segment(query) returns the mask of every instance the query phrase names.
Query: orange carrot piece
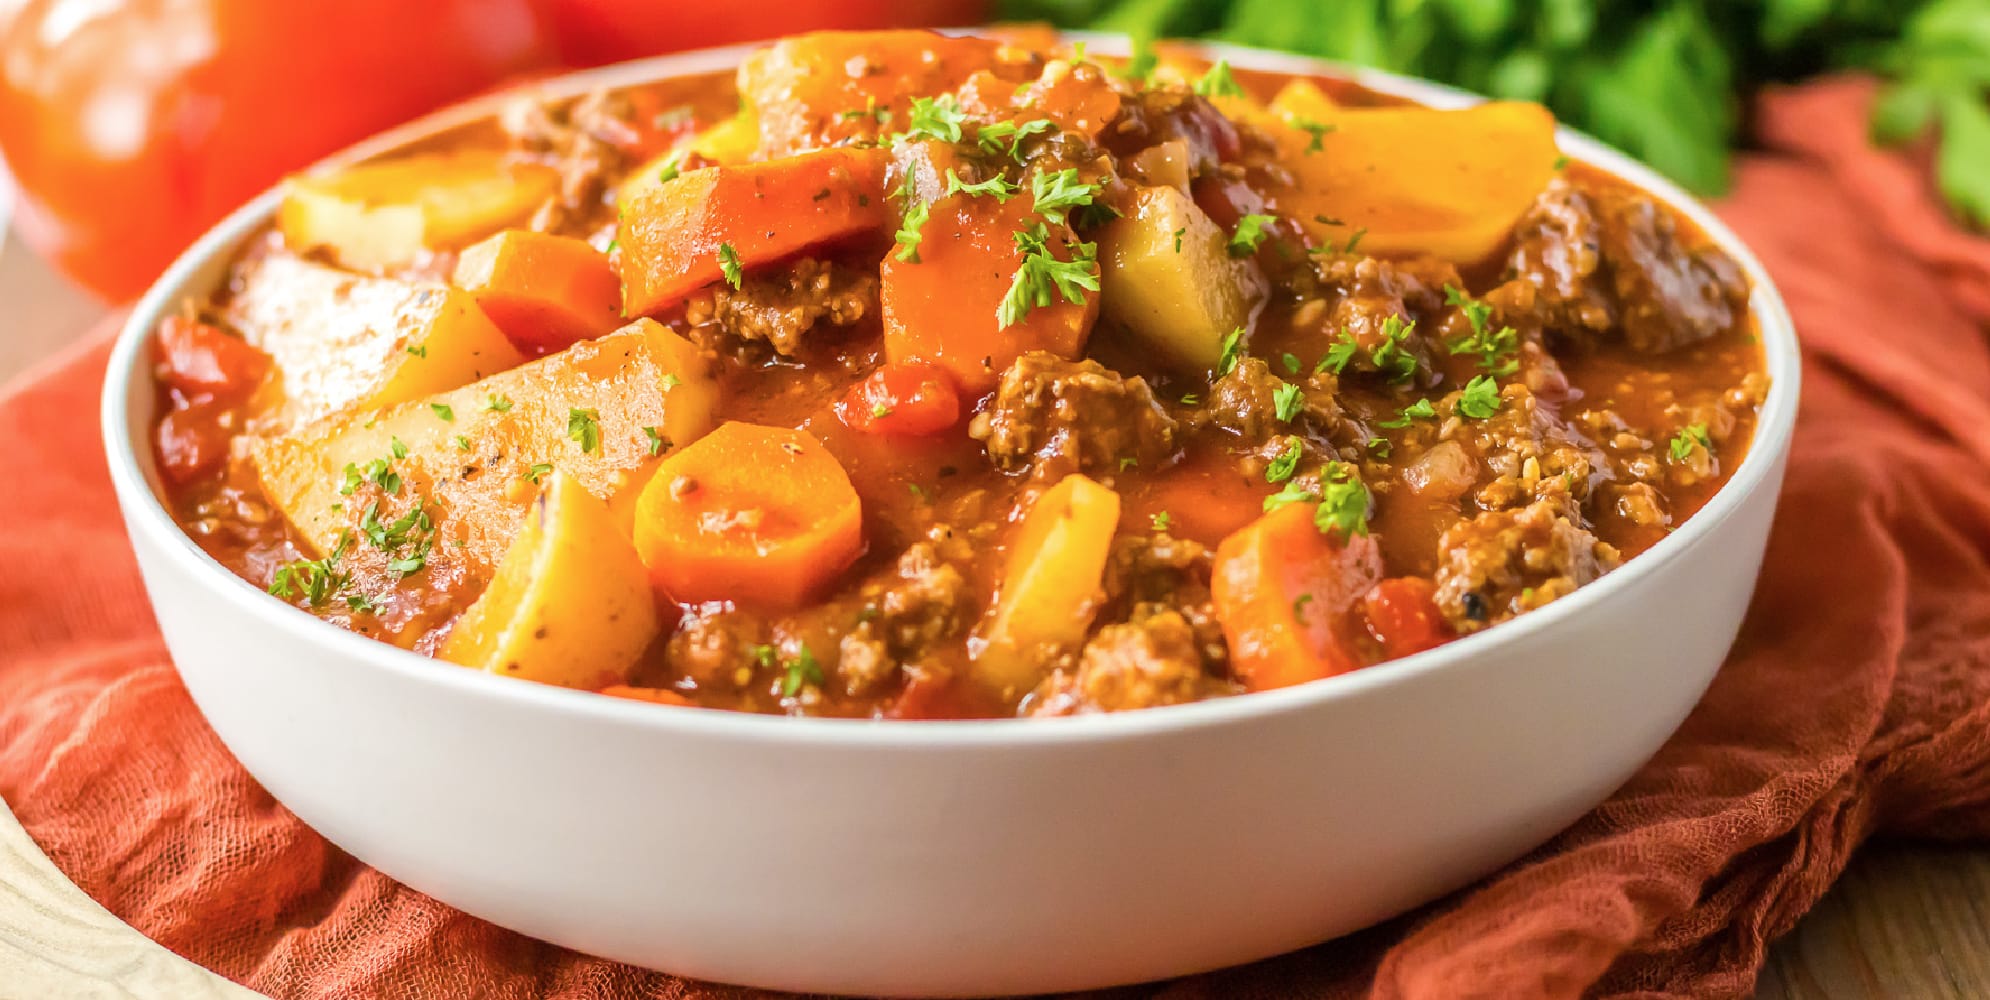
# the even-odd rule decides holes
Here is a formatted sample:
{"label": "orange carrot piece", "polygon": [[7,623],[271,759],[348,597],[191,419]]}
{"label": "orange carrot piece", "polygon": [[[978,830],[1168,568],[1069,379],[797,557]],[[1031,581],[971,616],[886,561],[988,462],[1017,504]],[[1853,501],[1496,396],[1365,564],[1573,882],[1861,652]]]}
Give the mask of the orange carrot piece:
{"label": "orange carrot piece", "polygon": [[621,326],[619,278],[605,257],[584,240],[524,230],[505,230],[464,250],[459,257],[452,282],[470,293],[485,313],[515,345],[528,352],[551,353],[581,340],[597,338]]}
{"label": "orange carrot piece", "polygon": [[685,707],[694,707],[694,703],[684,696],[668,689],[632,686],[628,685],[612,685],[601,689],[597,693],[611,697],[657,704]]}
{"label": "orange carrot piece", "polygon": [[[1009,364],[1024,352],[1040,349],[1071,358],[1080,355],[1098,311],[1098,293],[1085,293],[1083,304],[1072,304],[1059,295],[1050,305],[1034,306],[1015,324],[1003,329],[997,314],[1025,257],[1013,236],[1038,222],[1032,211],[1032,197],[1024,191],[1003,204],[992,198],[957,194],[934,201],[921,231],[917,261],[903,260],[897,251],[885,257],[881,271],[885,355],[893,363],[924,361],[949,370],[969,399],[991,390]],[[1075,237],[1067,225],[1049,225],[1047,245],[1059,260],[1072,260]]]}
{"label": "orange carrot piece", "polygon": [[617,232],[623,313],[631,317],[653,314],[708,284],[737,277],[731,268],[748,269],[776,262],[815,245],[889,230],[892,223],[884,195],[884,171],[890,155],[882,149],[843,147],[815,151],[776,161],[724,165],[688,171],[670,181],[645,189],[623,209]]}
{"label": "orange carrot piece", "polygon": [[819,441],[802,431],[730,421],[664,460],[639,497],[633,530],[636,546],[658,589],[679,602],[732,601],[767,608],[796,608],[846,568],[862,551],[861,503],[843,468]]}
{"label": "orange carrot piece", "polygon": [[1349,611],[1381,577],[1381,552],[1372,537],[1358,536],[1342,541],[1338,534],[1323,533],[1314,525],[1312,505],[1291,504],[1263,516],[1223,541],[1216,553],[1210,590],[1230,648],[1233,669],[1250,691],[1284,687],[1352,670],[1361,665],[1351,642],[1360,624],[1350,622]]}

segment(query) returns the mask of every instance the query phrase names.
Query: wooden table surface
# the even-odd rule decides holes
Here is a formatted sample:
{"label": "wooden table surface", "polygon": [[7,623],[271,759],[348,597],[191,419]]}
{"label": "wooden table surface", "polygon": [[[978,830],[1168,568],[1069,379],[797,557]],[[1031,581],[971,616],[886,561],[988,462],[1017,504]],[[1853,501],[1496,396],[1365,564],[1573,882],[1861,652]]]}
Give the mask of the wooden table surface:
{"label": "wooden table surface", "polygon": [[[1990,997],[1990,851],[1876,844],[1861,851],[1842,881],[1788,939],[1776,944],[1758,985],[1756,1000],[1985,1000]],[[4,803],[0,803],[0,1000],[66,1000],[87,997],[128,997],[137,1000],[197,1000],[258,997],[173,955],[118,920],[71,884],[31,841]],[[72,339],[101,311],[64,285],[15,242],[0,246],[0,383]]]}

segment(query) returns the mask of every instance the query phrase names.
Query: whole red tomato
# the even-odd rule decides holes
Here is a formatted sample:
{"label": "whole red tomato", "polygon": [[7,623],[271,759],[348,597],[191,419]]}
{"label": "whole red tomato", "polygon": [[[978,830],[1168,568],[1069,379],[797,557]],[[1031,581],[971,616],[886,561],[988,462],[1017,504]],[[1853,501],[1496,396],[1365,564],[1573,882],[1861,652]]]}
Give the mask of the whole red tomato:
{"label": "whole red tomato", "polygon": [[29,241],[81,283],[115,301],[142,290],[188,242],[230,210],[286,174],[365,136],[549,62],[552,57],[536,0],[27,0],[0,36],[0,148],[22,194],[17,223]]}
{"label": "whole red tomato", "polygon": [[667,52],[764,39],[809,30],[965,26],[979,24],[988,11],[988,0],[779,0],[769,3],[729,1],[664,3],[657,0],[540,0],[563,61],[570,66],[593,66]]}

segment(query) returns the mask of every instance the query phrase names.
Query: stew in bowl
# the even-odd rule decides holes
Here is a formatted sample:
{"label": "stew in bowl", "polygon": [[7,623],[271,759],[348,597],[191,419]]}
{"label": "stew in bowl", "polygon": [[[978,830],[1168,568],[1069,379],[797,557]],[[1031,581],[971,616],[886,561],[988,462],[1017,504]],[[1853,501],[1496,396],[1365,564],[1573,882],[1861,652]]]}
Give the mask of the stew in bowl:
{"label": "stew in bowl", "polygon": [[159,324],[153,340],[160,407],[153,441],[175,519],[219,562],[278,598],[351,631],[474,669],[638,700],[776,714],[927,719],[1106,713],[1236,695],[1368,668],[1476,633],[1565,597],[1661,541],[1711,498],[1746,454],[1768,383],[1742,268],[1667,205],[1617,177],[1561,155],[1548,112],[1516,102],[1429,110],[1337,80],[1246,71],[1177,51],[1110,59],[1053,41],[884,32],[800,35],[752,52],[737,70],[510,105],[502,113],[354,165],[293,179],[273,223],[239,252],[222,287]]}

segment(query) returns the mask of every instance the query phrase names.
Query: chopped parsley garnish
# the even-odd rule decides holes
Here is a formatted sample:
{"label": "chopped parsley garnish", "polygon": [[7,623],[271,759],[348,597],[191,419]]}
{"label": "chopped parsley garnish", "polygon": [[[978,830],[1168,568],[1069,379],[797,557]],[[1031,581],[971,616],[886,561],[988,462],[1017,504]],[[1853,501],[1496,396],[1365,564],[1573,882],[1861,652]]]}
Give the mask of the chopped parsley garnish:
{"label": "chopped parsley garnish", "polygon": [[1519,350],[1518,333],[1510,325],[1493,329],[1490,322],[1492,306],[1481,300],[1475,300],[1454,286],[1445,285],[1446,302],[1461,309],[1473,331],[1466,336],[1446,344],[1447,350],[1454,355],[1479,355],[1478,367],[1496,376],[1511,375],[1518,367],[1518,359],[1512,356]]}
{"label": "chopped parsley garnish", "polygon": [[1266,497],[1263,503],[1263,512],[1269,513],[1294,503],[1309,503],[1319,500],[1319,494],[1295,481],[1287,481],[1279,492]]}
{"label": "chopped parsley garnish", "polygon": [[1261,214],[1246,214],[1239,219],[1235,230],[1228,242],[1228,251],[1230,256],[1240,258],[1254,254],[1269,234],[1265,230],[1265,226],[1278,221],[1276,216]]}
{"label": "chopped parsley garnish", "polygon": [[1421,399],[1401,410],[1399,417],[1379,422],[1378,426],[1385,428],[1398,428],[1407,427],[1412,421],[1420,419],[1434,419],[1438,414],[1428,398]]}
{"label": "chopped parsley garnish", "polygon": [[372,598],[363,594],[351,594],[344,599],[349,610],[355,613],[370,614],[376,613],[378,609],[377,602]]}
{"label": "chopped parsley garnish", "polygon": [[953,169],[949,168],[946,173],[947,183],[944,194],[960,193],[972,197],[994,197],[998,203],[1004,203],[1019,192],[1018,186],[999,174],[979,183],[969,184],[962,182]]}
{"label": "chopped parsley garnish", "polygon": [[[434,522],[424,506],[419,503],[393,522],[384,524],[378,520],[378,501],[368,505],[359,528],[374,547],[394,557],[386,567],[400,578],[410,575],[423,567],[433,542]],[[403,554],[402,549],[411,546],[411,551]]]}
{"label": "chopped parsley garnish", "polygon": [[1184,406],[1195,406],[1200,404],[1201,400],[1200,396],[1195,393],[1184,393],[1179,400],[1180,404]]}
{"label": "chopped parsley garnish", "polygon": [[1066,211],[1091,205],[1098,190],[1097,185],[1081,182],[1078,178],[1078,171],[1073,167],[1053,172],[1038,172],[1031,177],[1031,188],[1034,201],[1034,210],[1051,223],[1062,224],[1067,221]]}
{"label": "chopped parsley garnish", "polygon": [[407,445],[396,436],[390,436],[390,453],[395,460],[400,460],[404,459],[408,456],[409,452]]}
{"label": "chopped parsley garnish", "polygon": [[1500,390],[1494,379],[1486,374],[1473,377],[1465,386],[1455,406],[1457,414],[1473,419],[1487,419],[1497,412],[1501,404]]}
{"label": "chopped parsley garnish", "polygon": [[889,123],[892,117],[889,109],[879,105],[875,96],[869,96],[867,100],[866,107],[861,109],[850,109],[839,113],[839,119],[846,120],[869,119],[881,125]]}
{"label": "chopped parsley garnish", "polygon": [[406,349],[406,353],[424,359],[427,357],[427,349],[425,344],[418,344],[414,345],[409,345]]}
{"label": "chopped parsley garnish", "polygon": [[919,201],[908,206],[902,223],[894,238],[899,247],[896,256],[899,261],[910,263],[921,263],[918,248],[923,238],[920,232],[930,213],[930,204]]}
{"label": "chopped parsley garnish", "polygon": [[1377,370],[1388,375],[1392,381],[1406,381],[1414,376],[1418,367],[1416,357],[1404,349],[1403,345],[1415,327],[1415,320],[1406,323],[1399,315],[1393,314],[1384,318],[1382,326],[1383,342],[1372,351],[1370,358]]}
{"label": "chopped parsley garnish", "polygon": [[1353,339],[1352,332],[1343,327],[1334,344],[1330,346],[1314,369],[1315,373],[1331,370],[1336,375],[1343,373],[1346,367],[1359,354],[1359,344]]}
{"label": "chopped parsley garnish", "polygon": [[1096,266],[1096,244],[1090,242],[1074,244],[1070,261],[1059,260],[1048,247],[1049,230],[1040,222],[1032,230],[1013,233],[1016,246],[1023,252],[1023,259],[997,312],[1000,328],[1013,326],[1024,318],[1031,308],[1049,306],[1060,296],[1069,304],[1084,304],[1086,291],[1098,292],[1099,278]]}
{"label": "chopped parsley garnish", "polygon": [[875,403],[870,409],[870,416],[875,419],[880,419],[891,415],[894,411],[893,407],[883,403]]}
{"label": "chopped parsley garnish", "polygon": [[1143,42],[1136,42],[1128,62],[1113,72],[1115,76],[1145,85],[1159,63],[1159,58],[1150,45]]}
{"label": "chopped parsley garnish", "polygon": [[1566,155],[1560,155],[1553,162],[1552,169],[1558,172],[1566,169],[1570,163],[1570,158]]}
{"label": "chopped parsley garnish", "polygon": [[513,404],[507,397],[496,394],[489,394],[485,409],[492,412],[507,412],[512,408]]}
{"label": "chopped parsley garnish", "polygon": [[372,483],[388,494],[399,495],[402,485],[402,478],[392,468],[387,459],[372,459],[363,469],[351,463],[345,466],[339,492],[343,495],[352,495],[363,481]]}
{"label": "chopped parsley garnish", "polygon": [[917,139],[928,138],[956,144],[962,140],[962,125],[966,117],[951,94],[942,94],[932,98],[921,97],[913,99],[910,106],[906,131],[893,136],[891,141],[894,146]]}
{"label": "chopped parsley garnish", "polygon": [[553,471],[553,466],[546,463],[534,463],[528,470],[526,477],[529,482],[537,484],[547,475]]}
{"label": "chopped parsley garnish", "polygon": [[824,680],[824,676],[816,659],[809,648],[804,644],[795,658],[785,664],[785,675],[781,687],[783,697],[794,697],[806,683],[820,685]]}
{"label": "chopped parsley garnish", "polygon": [[1351,255],[1355,253],[1357,246],[1368,231],[1368,227],[1360,227],[1355,230],[1343,248],[1342,252]]}
{"label": "chopped parsley garnish", "polygon": [[1670,455],[1675,461],[1684,462],[1690,457],[1696,445],[1712,454],[1712,444],[1706,424],[1700,423],[1684,426],[1671,441],[1669,447]]}
{"label": "chopped parsley garnish", "polygon": [[1020,150],[1023,142],[1032,135],[1054,131],[1056,127],[1049,119],[1035,119],[1027,122],[999,122],[982,126],[978,129],[976,139],[979,146],[990,155],[1004,153],[1018,163],[1024,162]]}
{"label": "chopped parsley garnish", "polygon": [[1382,437],[1372,437],[1366,443],[1366,447],[1379,459],[1386,459],[1390,456],[1392,449],[1391,441]]}
{"label": "chopped parsley garnish", "polygon": [[1282,353],[1281,362],[1289,374],[1297,375],[1301,368],[1301,363],[1298,357],[1290,352]]}
{"label": "chopped parsley garnish", "polygon": [[1183,241],[1187,226],[1176,229],[1173,233],[1173,248],[1175,253],[1178,254],[1182,253]]}
{"label": "chopped parsley garnish", "polygon": [[1164,532],[1170,529],[1172,522],[1171,515],[1165,510],[1154,513],[1150,517],[1150,525],[1153,531]]}
{"label": "chopped parsley garnish", "polygon": [[681,378],[674,373],[669,373],[664,376],[662,380],[663,387],[667,390],[682,384]]}
{"label": "chopped parsley garnish", "polygon": [[927,494],[924,488],[916,482],[908,482],[907,486],[910,493],[921,502],[928,500]]}
{"label": "chopped parsley garnish", "polygon": [[1289,437],[1286,449],[1268,464],[1264,474],[1267,482],[1275,484],[1285,482],[1293,476],[1303,455],[1303,444],[1297,436]]}
{"label": "chopped parsley garnish", "polygon": [[1314,516],[1315,525],[1324,533],[1339,532],[1343,539],[1369,533],[1367,518],[1371,495],[1351,464],[1336,461],[1328,463],[1321,475],[1322,495]]}
{"label": "chopped parsley garnish", "polygon": [[648,454],[653,456],[661,453],[665,445],[665,440],[654,426],[645,426],[641,428],[647,443]]}
{"label": "chopped parsley garnish", "polygon": [[453,421],[453,410],[451,406],[441,403],[431,403],[430,408],[437,417],[445,421]]}
{"label": "chopped parsley garnish", "polygon": [[1290,422],[1303,410],[1305,402],[1303,390],[1297,385],[1281,381],[1273,393],[1274,410],[1276,418],[1282,422]]}
{"label": "chopped parsley garnish", "polygon": [[667,183],[678,178],[681,173],[681,166],[685,156],[682,150],[671,154],[665,161],[659,171],[658,177],[659,183]]}
{"label": "chopped parsley garnish", "polygon": [[1241,358],[1243,347],[1244,328],[1237,327],[1222,339],[1219,360],[1215,374],[1218,379],[1227,376],[1236,366]]}
{"label": "chopped parsley garnish", "polygon": [[349,575],[338,571],[337,565],[350,546],[351,531],[343,531],[334,548],[325,558],[317,560],[298,560],[279,567],[273,575],[267,590],[271,595],[281,598],[302,598],[310,607],[318,608],[351,582]]}
{"label": "chopped parsley garnish", "polygon": [[1245,97],[1245,91],[1235,80],[1227,60],[1219,58],[1193,86],[1194,93],[1206,97]]}
{"label": "chopped parsley garnish", "polygon": [[1331,124],[1323,123],[1301,116],[1294,115],[1288,119],[1293,126],[1309,134],[1310,140],[1305,150],[1306,155],[1321,152],[1324,148],[1323,139],[1325,135],[1335,131],[1338,126]]}
{"label": "chopped parsley garnish", "polygon": [[591,409],[569,408],[567,432],[568,437],[580,445],[584,454],[600,450],[600,430],[597,410]]}
{"label": "chopped parsley garnish", "polygon": [[724,279],[734,290],[740,289],[743,281],[743,268],[736,250],[730,243],[720,243],[718,254]]}
{"label": "chopped parsley garnish", "polygon": [[456,447],[460,451],[467,452],[471,450],[471,443],[467,436],[461,435],[455,435],[452,440]]}

